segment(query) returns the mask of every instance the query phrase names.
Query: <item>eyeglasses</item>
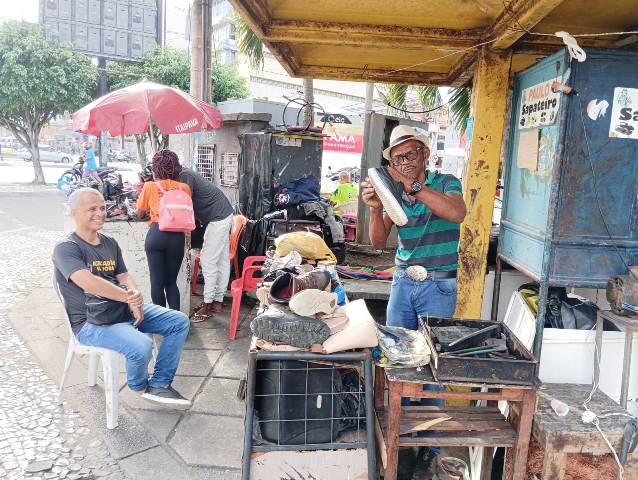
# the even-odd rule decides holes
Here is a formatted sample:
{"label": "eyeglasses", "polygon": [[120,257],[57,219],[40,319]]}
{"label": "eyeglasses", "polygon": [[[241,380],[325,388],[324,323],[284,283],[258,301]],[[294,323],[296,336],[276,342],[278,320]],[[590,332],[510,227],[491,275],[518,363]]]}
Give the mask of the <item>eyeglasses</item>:
{"label": "eyeglasses", "polygon": [[415,149],[410,151],[409,151],[404,154],[391,157],[391,161],[394,166],[398,166],[408,162],[412,162],[416,161],[419,157],[419,153],[423,150],[423,147],[419,147]]}

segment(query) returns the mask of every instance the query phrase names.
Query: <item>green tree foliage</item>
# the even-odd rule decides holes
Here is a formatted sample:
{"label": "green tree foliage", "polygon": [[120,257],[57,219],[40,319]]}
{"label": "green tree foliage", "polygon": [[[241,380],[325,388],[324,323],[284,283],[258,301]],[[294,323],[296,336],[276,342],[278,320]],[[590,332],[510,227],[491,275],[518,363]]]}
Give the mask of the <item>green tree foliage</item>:
{"label": "green tree foliage", "polygon": [[73,52],[69,46],[58,46],[44,37],[40,26],[24,22],[11,21],[0,25],[0,125],[10,130],[19,142],[31,151],[35,177],[34,183],[43,184],[45,180],[40,162],[38,143],[41,128],[57,115],[69,111],[73,111],[90,102],[96,86],[97,71],[86,56]]}
{"label": "green tree foliage", "polygon": [[231,98],[246,98],[250,95],[247,80],[239,76],[237,69],[234,65],[214,64],[212,68],[213,86],[212,103],[217,104]]}
{"label": "green tree foliage", "polygon": [[[247,21],[237,13],[235,13],[234,20],[237,32],[237,44],[239,52],[248,58],[249,63],[252,68],[259,71],[263,70],[265,54],[264,53],[264,45]],[[303,83],[303,94],[304,98],[309,104],[314,103],[314,88],[313,79],[309,78],[304,78]],[[313,108],[304,108],[304,113],[303,125],[312,125],[314,121]]]}
{"label": "green tree foliage", "polygon": [[182,90],[188,93],[190,85],[190,60],[187,50],[167,46],[163,49],[156,47],[145,55],[141,63],[128,63],[111,61],[107,63],[107,70],[109,79],[108,83],[110,91],[125,87],[145,79]]}
{"label": "green tree foliage", "polygon": [[[454,128],[461,134],[465,131],[467,120],[470,114],[470,90],[467,88],[450,88],[448,92],[448,108]],[[392,84],[385,86],[384,91],[389,109],[390,113],[400,117],[408,118],[410,114],[402,111],[406,109],[406,101],[408,93],[411,87],[404,84]],[[430,86],[416,86],[414,90],[424,110],[430,110],[444,103],[438,87]]]}
{"label": "green tree foliage", "polygon": [[[176,88],[186,92],[190,91],[190,58],[187,50],[166,46],[164,49],[157,47],[145,55],[141,63],[108,62],[107,66],[109,90],[113,90],[125,87],[138,82],[144,79]],[[246,98],[249,94],[247,81],[239,76],[235,66],[214,64],[212,68],[213,86],[213,94],[212,103],[218,103],[231,98]],[[168,135],[163,135],[154,127],[153,134],[150,139],[153,150],[157,150],[168,146]],[[136,135],[136,140],[139,160],[143,167],[146,162],[146,153],[144,145],[147,138],[146,134]]]}
{"label": "green tree foliage", "polygon": [[[141,63],[133,63],[111,62],[107,63],[107,70],[109,77],[109,89],[113,90],[125,87],[145,79],[158,83],[176,88],[186,92],[190,91],[190,58],[187,50],[167,46],[163,49],[158,47],[145,55]],[[218,103],[231,98],[246,98],[249,94],[247,82],[244,78],[240,77],[235,65],[212,64],[213,94],[212,103]]]}
{"label": "green tree foliage", "polygon": [[252,68],[256,70],[262,70],[264,66],[264,45],[254,32],[251,27],[245,19],[236,13],[234,19],[237,31],[238,41],[237,45],[240,52],[247,57]]}

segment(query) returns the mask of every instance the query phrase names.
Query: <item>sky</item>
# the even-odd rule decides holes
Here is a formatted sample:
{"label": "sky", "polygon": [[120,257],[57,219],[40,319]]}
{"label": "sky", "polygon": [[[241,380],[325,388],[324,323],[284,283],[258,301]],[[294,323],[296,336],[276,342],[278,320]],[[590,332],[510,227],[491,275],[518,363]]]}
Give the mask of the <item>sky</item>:
{"label": "sky", "polygon": [[[24,19],[33,22],[38,22],[39,0],[22,0],[15,2],[12,0],[0,0],[0,19]],[[187,10],[189,5],[192,0],[167,0],[168,6],[174,8]]]}
{"label": "sky", "polygon": [[7,19],[23,19],[32,22],[38,22],[39,0],[20,0],[18,3],[10,0],[0,0],[1,5],[0,8],[0,19],[6,20]]}

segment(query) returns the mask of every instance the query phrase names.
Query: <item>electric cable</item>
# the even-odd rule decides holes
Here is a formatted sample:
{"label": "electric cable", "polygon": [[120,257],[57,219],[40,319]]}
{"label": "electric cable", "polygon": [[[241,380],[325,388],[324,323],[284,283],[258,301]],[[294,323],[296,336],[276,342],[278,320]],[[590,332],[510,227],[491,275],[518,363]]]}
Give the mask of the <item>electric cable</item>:
{"label": "electric cable", "polygon": [[[557,37],[556,33],[543,33],[531,32],[525,29],[513,29],[513,30],[497,37],[493,39],[487,40],[465,48],[453,51],[447,54],[438,57],[397,69],[392,70],[385,72],[373,73],[369,75],[372,77],[381,77],[407,70],[423,65],[436,62],[440,60],[476,49],[485,45],[493,43],[517,33],[524,32],[530,35],[537,36],[546,36]],[[629,31],[609,32],[578,34],[570,35],[573,37],[598,37],[622,35],[638,34],[638,31],[634,30]]]}

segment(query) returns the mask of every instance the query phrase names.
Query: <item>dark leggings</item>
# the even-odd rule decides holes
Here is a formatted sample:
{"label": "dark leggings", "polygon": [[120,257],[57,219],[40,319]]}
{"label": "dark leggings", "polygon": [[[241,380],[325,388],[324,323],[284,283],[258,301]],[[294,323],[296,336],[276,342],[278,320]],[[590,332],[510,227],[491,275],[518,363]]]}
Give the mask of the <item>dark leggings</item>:
{"label": "dark leggings", "polygon": [[180,311],[180,293],[176,282],[184,253],[185,234],[178,232],[164,232],[160,231],[157,223],[153,223],[149,229],[145,242],[145,249],[149,268],[151,284],[151,296],[154,304],[164,306],[168,301],[169,308]]}

